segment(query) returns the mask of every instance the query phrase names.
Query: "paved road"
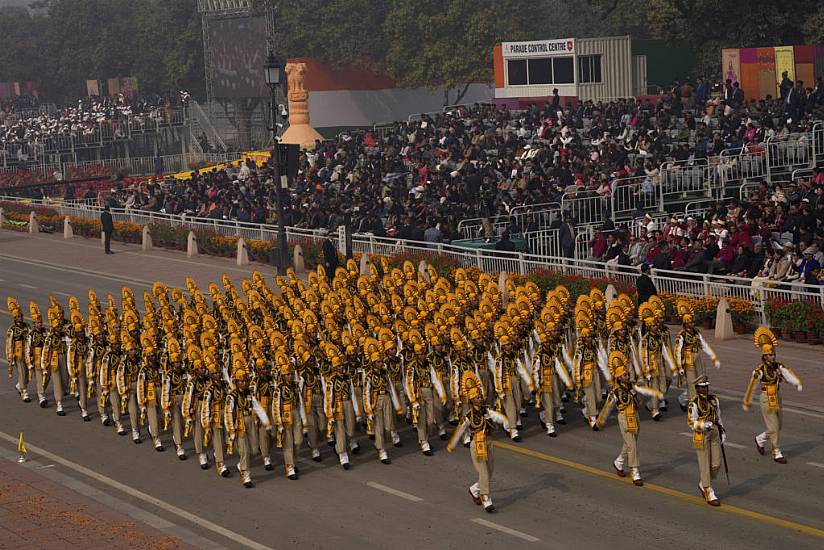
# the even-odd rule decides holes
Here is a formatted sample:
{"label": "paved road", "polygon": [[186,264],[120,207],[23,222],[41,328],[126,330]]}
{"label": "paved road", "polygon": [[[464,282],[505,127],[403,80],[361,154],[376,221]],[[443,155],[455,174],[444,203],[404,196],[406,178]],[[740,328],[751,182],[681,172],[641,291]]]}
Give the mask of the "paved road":
{"label": "paved road", "polygon": [[[713,510],[698,497],[696,463],[683,414],[671,411],[663,422],[642,421],[640,444],[642,468],[647,485],[640,489],[613,476],[611,462],[621,446],[615,420],[602,432],[590,432],[572,409],[556,440],[540,433],[534,411],[528,419],[523,444],[496,441],[493,497],[500,512],[489,516],[473,505],[466,493],[474,472],[466,449],[448,455],[438,440],[433,458],[419,454],[411,430],[402,432],[403,449],[393,449],[393,465],[381,465],[372,452],[355,457],[353,470],[343,472],[329,450],[320,465],[309,460],[305,447],[300,454],[301,480],[286,480],[280,468],[266,473],[257,459],[253,467],[256,489],[243,489],[236,475],[228,480],[200,470],[193,459],[180,463],[172,452],[157,453],[146,443],[138,446],[97,422],[83,423],[75,406],[69,406],[65,418],[17,399],[11,381],[0,385],[0,460],[13,451],[17,433],[23,430],[30,449],[30,467],[44,467],[59,473],[70,487],[197,547],[262,548],[391,548],[458,548],[470,543],[491,548],[513,545],[541,548],[631,548],[661,544],[692,548],[747,548],[757,545],[821,549],[824,534],[824,414],[807,407],[786,412],[782,443],[790,464],[781,466],[755,453],[752,436],[762,430],[759,413],[742,411],[736,398],[721,401],[729,435],[730,486],[720,479],[716,485],[723,507]],[[77,294],[84,308],[89,285],[102,296],[126,284],[117,277],[27,263],[5,257],[0,264],[0,294],[46,303],[49,290],[63,300],[66,294]],[[813,374],[821,362],[821,348],[793,348],[796,368]],[[753,344],[743,341],[724,345],[725,371],[738,353],[750,364],[753,357],[743,355]],[[732,378],[727,391],[740,389],[739,379]],[[5,330],[10,316],[1,314],[0,329]],[[807,388],[821,381],[805,380]],[[130,286],[142,290],[133,279]]]}

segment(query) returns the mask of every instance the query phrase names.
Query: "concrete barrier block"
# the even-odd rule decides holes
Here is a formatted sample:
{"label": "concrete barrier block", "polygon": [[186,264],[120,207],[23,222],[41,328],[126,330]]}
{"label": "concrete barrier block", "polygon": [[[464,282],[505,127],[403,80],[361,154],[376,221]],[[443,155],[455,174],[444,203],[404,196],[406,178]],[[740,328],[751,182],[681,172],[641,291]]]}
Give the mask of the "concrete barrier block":
{"label": "concrete barrier block", "polygon": [[4,209],[0,208],[0,225],[1,227],[4,222],[4,219],[3,210]]}
{"label": "concrete barrier block", "polygon": [[237,244],[237,265],[240,266],[249,265],[248,251],[244,238],[239,238]]}
{"label": "concrete barrier block", "polygon": [[69,216],[64,217],[64,229],[63,233],[64,239],[73,239],[73,230]]}
{"label": "concrete barrier block", "polygon": [[722,297],[719,301],[716,314],[715,333],[715,340],[728,340],[735,337],[733,329],[732,317],[726,298]]}
{"label": "concrete barrier block", "polygon": [[148,226],[144,226],[142,232],[142,245],[141,247],[143,251],[151,250],[153,247],[153,243],[150,231]]}
{"label": "concrete barrier block", "polygon": [[363,253],[360,259],[360,263],[359,267],[360,275],[369,276],[369,261],[367,253]]}
{"label": "concrete barrier block", "polygon": [[304,258],[302,248],[300,245],[295,245],[293,252],[293,260],[294,270],[296,274],[304,273],[306,271]]}
{"label": "concrete barrier block", "polygon": [[102,231],[101,230],[100,239],[101,248],[105,249],[105,233]]}
{"label": "concrete barrier block", "polygon": [[423,275],[424,279],[429,283],[431,283],[430,276],[429,278],[428,266],[427,262],[423,260],[421,260],[418,265],[418,272]]}
{"label": "concrete barrier block", "polygon": [[191,231],[190,231],[187,238],[187,257],[190,258],[194,257],[198,255],[198,250],[196,238],[195,234]]}
{"label": "concrete barrier block", "polygon": [[35,234],[39,232],[39,225],[36,219],[34,211],[31,211],[29,219],[29,234]]}

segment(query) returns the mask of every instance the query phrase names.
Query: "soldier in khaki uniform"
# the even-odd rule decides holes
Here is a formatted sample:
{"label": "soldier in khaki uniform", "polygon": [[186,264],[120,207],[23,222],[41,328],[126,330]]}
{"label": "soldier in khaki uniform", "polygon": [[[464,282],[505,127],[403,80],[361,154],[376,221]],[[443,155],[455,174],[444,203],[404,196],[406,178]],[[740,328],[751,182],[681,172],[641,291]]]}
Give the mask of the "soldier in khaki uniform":
{"label": "soldier in khaki uniform", "polygon": [[46,330],[43,324],[41,313],[37,304],[32,301],[29,306],[32,324],[27,333],[25,344],[24,353],[29,372],[29,377],[34,375],[39,404],[42,409],[48,407],[48,401],[45,395],[45,389],[48,382],[49,373],[47,369],[43,369],[41,358],[46,335]]}
{"label": "soldier in khaki uniform", "polygon": [[327,420],[327,433],[334,434],[335,442],[335,449],[342,467],[347,470],[351,468],[348,453],[354,441],[356,412],[354,408],[356,401],[353,400],[354,387],[344,363],[344,355],[336,345],[330,342],[322,342],[322,346],[332,368],[323,378],[325,416]]}
{"label": "soldier in khaki uniform", "polygon": [[638,411],[639,402],[635,394],[639,394],[658,397],[657,391],[637,385],[633,385],[630,379],[630,361],[621,351],[613,351],[608,358],[610,371],[614,373],[615,382],[608,395],[607,400],[599,415],[597,420],[599,427],[603,427],[613,407],[617,405],[618,413],[618,422],[623,441],[623,445],[620,454],[612,463],[619,477],[626,477],[624,466],[628,466],[633,483],[637,486],[642,486],[643,482],[640,472],[640,462],[638,456],[637,444],[640,422]]}
{"label": "soldier in khaki uniform", "polygon": [[699,489],[706,502],[712,506],[720,506],[720,502],[712,487],[712,480],[716,478],[721,466],[721,446],[726,438],[724,427],[721,418],[719,401],[716,396],[709,393],[709,379],[704,375],[695,380],[696,397],[691,400],[688,411],[688,423],[693,432],[693,446],[696,451],[698,461],[700,478]]}
{"label": "soldier in khaki uniform", "polygon": [[253,417],[253,396],[249,388],[249,373],[244,369],[245,358],[237,354],[233,359],[233,365],[234,369],[232,377],[235,387],[227,394],[224,409],[224,422],[228,445],[228,454],[232,454],[234,447],[237,446],[240,455],[237,467],[240,474],[242,484],[247,488],[253,487],[252,478],[250,472],[250,465],[253,449],[257,448],[257,436],[255,423]]}
{"label": "soldier in khaki uniform", "polygon": [[462,439],[464,433],[469,431],[471,439],[471,456],[473,464],[478,474],[478,481],[469,488],[470,495],[475,505],[482,505],[487,513],[491,513],[495,511],[490,494],[490,486],[491,478],[494,468],[493,447],[490,435],[496,423],[502,426],[505,430],[509,429],[508,421],[504,416],[485,405],[481,379],[472,371],[465,371],[462,377],[461,384],[469,400],[470,405],[469,410],[463,411],[463,416],[456,430],[450,439],[446,449],[452,453]]}
{"label": "soldier in khaki uniform", "polygon": [[25,359],[25,341],[29,329],[23,318],[19,305],[14,298],[8,297],[7,302],[8,311],[13,315],[12,325],[7,329],[5,347],[6,359],[9,365],[9,379],[13,376],[15,369],[17,374],[17,382],[15,387],[21,399],[25,402],[31,402],[28,392],[29,372]]}
{"label": "soldier in khaki uniform", "polygon": [[771,331],[765,327],[760,327],[755,333],[754,340],[756,348],[760,348],[762,353],[762,361],[754,370],[744,397],[743,408],[748,411],[755,386],[760,383],[761,391],[759,401],[762,414],[766,427],[765,431],[755,436],[756,448],[760,455],[765,455],[765,448],[768,442],[771,448],[771,455],[775,462],[783,465],[787,462],[779,446],[779,434],[782,426],[783,418],[781,400],[779,392],[781,382],[785,381],[795,386],[800,392],[802,388],[801,381],[791,370],[776,360],[775,348],[779,343]]}
{"label": "soldier in khaki uniform", "polygon": [[200,419],[203,429],[203,442],[205,447],[211,437],[217,474],[223,477],[230,477],[230,473],[224,462],[224,444],[223,415],[226,395],[228,391],[227,384],[223,379],[214,356],[208,354],[203,358],[208,373],[209,381],[204,391],[200,408]]}
{"label": "soldier in khaki uniform", "polygon": [[295,451],[302,441],[303,435],[300,407],[300,394],[295,371],[291,362],[283,351],[277,350],[275,354],[275,364],[279,373],[279,377],[272,405],[272,417],[274,421],[276,430],[276,444],[283,449],[284,464],[287,477],[292,480],[298,480],[298,473],[295,464]]}

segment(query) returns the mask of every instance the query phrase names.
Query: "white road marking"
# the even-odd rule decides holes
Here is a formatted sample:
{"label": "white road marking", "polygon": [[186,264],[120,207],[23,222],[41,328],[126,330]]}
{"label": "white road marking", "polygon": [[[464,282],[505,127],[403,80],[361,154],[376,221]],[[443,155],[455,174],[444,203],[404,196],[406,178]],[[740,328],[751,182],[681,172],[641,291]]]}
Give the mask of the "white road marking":
{"label": "white road marking", "polygon": [[46,464],[48,465],[39,466],[38,469],[46,469],[55,467],[55,465],[53,464]]}
{"label": "white road marking", "polygon": [[70,297],[74,295],[67,293],[66,293],[59,291],[53,291],[53,293],[58,295],[66,297]]}
{"label": "white road marking", "polygon": [[824,469],[824,464],[815,462],[808,462],[807,465],[815,467]]}
{"label": "white road marking", "polygon": [[[739,449],[746,449],[747,447],[743,445],[727,441],[723,444],[727,447]],[[679,436],[680,435],[688,437],[692,437],[693,435],[692,433],[688,432],[679,432]]]}
{"label": "white road marking", "polygon": [[19,286],[29,289],[36,289],[37,287],[35,286],[23,283],[19,283]]}
{"label": "white road marking", "polygon": [[495,523],[479,518],[475,518],[470,521],[476,524],[494,529],[529,542],[538,542],[540,539],[530,535]]}
{"label": "white road marking", "polygon": [[824,415],[797,409],[784,407],[782,412],[788,412],[815,418],[824,419]]}
{"label": "white road marking", "polygon": [[392,488],[375,482],[367,482],[366,485],[375,489],[388,493],[413,502],[422,502],[423,499],[414,495],[398,490]]}
{"label": "white road marking", "polygon": [[[266,546],[180,508],[110,478],[46,450],[31,444],[26,444],[29,450],[54,462],[133,497],[163,510],[248,548],[256,550],[274,550],[270,547]],[[0,432],[0,438],[16,445],[19,437]]]}

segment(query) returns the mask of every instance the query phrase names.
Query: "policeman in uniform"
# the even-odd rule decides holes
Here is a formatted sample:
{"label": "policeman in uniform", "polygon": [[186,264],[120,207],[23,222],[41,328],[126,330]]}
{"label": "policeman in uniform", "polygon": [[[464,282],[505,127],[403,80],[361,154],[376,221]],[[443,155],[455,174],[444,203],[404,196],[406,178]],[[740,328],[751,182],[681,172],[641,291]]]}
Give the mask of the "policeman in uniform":
{"label": "policeman in uniform", "polygon": [[688,423],[693,433],[693,445],[697,455],[700,476],[699,489],[703,498],[710,506],[720,506],[720,502],[712,487],[712,480],[716,478],[721,466],[721,446],[726,439],[725,430],[721,419],[719,399],[709,392],[709,381],[706,375],[702,375],[695,380],[696,396],[690,402],[688,412]]}

